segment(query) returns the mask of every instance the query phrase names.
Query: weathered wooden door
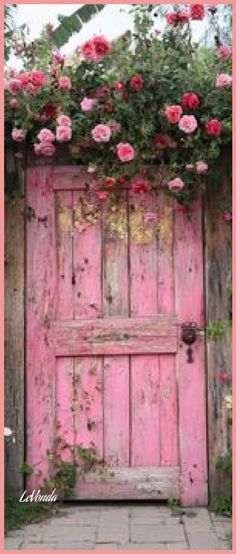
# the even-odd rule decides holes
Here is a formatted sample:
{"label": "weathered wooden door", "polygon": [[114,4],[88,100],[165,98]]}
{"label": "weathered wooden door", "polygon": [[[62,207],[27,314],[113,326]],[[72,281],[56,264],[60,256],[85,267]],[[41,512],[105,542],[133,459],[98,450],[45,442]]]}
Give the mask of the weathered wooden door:
{"label": "weathered wooden door", "polygon": [[33,466],[34,474],[30,476],[28,486],[37,488],[50,470],[50,462],[57,451],[63,460],[81,464],[85,456],[92,469],[78,479],[75,491],[76,498],[181,498],[184,505],[206,505],[207,499],[206,424],[204,340],[199,334],[192,348],[193,363],[189,363],[186,344],[181,339],[181,324],[191,321],[203,327],[203,249],[200,200],[195,203],[191,221],[186,220],[177,203],[156,188],[142,200],[124,191],[122,204],[101,214],[95,209],[92,195],[87,188],[88,174],[79,167],[30,167],[27,180],[28,227],[27,238],[27,462]]}

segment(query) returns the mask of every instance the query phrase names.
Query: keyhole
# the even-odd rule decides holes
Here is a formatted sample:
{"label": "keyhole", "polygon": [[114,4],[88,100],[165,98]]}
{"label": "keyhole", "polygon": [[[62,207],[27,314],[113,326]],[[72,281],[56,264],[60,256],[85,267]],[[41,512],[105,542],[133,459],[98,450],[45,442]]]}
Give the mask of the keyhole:
{"label": "keyhole", "polygon": [[193,363],[194,359],[193,361],[193,351],[191,347],[188,347],[187,352],[187,363]]}

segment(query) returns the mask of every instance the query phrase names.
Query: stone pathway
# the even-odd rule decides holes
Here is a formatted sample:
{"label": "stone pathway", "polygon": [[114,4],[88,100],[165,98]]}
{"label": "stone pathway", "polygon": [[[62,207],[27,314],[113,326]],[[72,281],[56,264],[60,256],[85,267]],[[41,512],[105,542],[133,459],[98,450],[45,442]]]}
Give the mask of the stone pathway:
{"label": "stone pathway", "polygon": [[185,509],[183,515],[173,516],[169,507],[150,503],[144,504],[125,503],[119,504],[91,504],[64,505],[54,517],[40,523],[29,525],[20,530],[9,533],[5,540],[5,550],[12,550],[150,550],[225,550],[230,549],[226,536],[231,532],[231,521],[227,518],[220,517],[211,513],[205,508]]}

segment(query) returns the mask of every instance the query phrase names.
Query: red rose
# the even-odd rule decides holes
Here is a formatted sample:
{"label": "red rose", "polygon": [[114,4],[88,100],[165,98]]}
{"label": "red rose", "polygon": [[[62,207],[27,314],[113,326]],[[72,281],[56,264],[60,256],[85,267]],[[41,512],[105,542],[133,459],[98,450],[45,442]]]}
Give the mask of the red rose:
{"label": "red rose", "polygon": [[104,84],[96,90],[93,96],[95,98],[100,99],[104,99],[108,97],[110,93],[110,86],[108,84]]}
{"label": "red rose", "polygon": [[149,182],[143,179],[140,178],[133,181],[132,186],[132,191],[136,194],[140,194],[144,193],[149,192],[151,187]]}
{"label": "red rose", "polygon": [[190,93],[184,93],[182,99],[182,106],[185,108],[193,109],[197,108],[200,102],[198,95],[194,93],[188,92]]}
{"label": "red rose", "polygon": [[190,7],[190,16],[192,20],[202,20],[204,17],[205,13],[205,9],[204,5],[200,4],[192,4]]}
{"label": "red rose", "polygon": [[110,188],[111,186],[112,188],[115,183],[116,181],[114,178],[110,177],[106,177],[104,180],[104,184],[105,186]]}
{"label": "red rose", "polygon": [[220,136],[223,130],[223,126],[221,122],[217,119],[212,119],[206,123],[205,127],[208,135],[213,136]]}
{"label": "red rose", "polygon": [[51,103],[48,103],[43,109],[42,115],[44,115],[46,119],[53,119],[57,117],[58,111],[58,107],[55,105]]}
{"label": "red rose", "polygon": [[104,104],[103,109],[104,113],[108,113],[109,114],[113,113],[113,107],[111,103],[108,102]]}
{"label": "red rose", "polygon": [[125,84],[122,82],[117,82],[115,85],[115,89],[118,91],[123,91],[125,87]]}
{"label": "red rose", "polygon": [[132,88],[137,91],[141,90],[143,87],[143,83],[144,83],[143,79],[141,75],[135,75],[131,78],[130,83],[131,88]]}
{"label": "red rose", "polygon": [[173,144],[173,142],[171,138],[166,134],[156,134],[154,138],[154,145],[159,149],[163,149],[171,147]]}
{"label": "red rose", "polygon": [[110,44],[106,39],[105,37],[101,35],[101,36],[94,37],[93,42],[98,59],[101,60],[109,53],[110,49]]}
{"label": "red rose", "polygon": [[126,185],[127,181],[127,179],[123,176],[121,176],[117,178],[117,184],[121,185],[122,186]]}
{"label": "red rose", "polygon": [[188,12],[184,11],[180,11],[178,14],[178,18],[179,22],[183,23],[187,23],[189,20],[189,16]]}
{"label": "red rose", "polygon": [[175,12],[170,12],[170,13],[166,15],[166,19],[168,24],[170,25],[174,25],[178,23],[178,14]]}

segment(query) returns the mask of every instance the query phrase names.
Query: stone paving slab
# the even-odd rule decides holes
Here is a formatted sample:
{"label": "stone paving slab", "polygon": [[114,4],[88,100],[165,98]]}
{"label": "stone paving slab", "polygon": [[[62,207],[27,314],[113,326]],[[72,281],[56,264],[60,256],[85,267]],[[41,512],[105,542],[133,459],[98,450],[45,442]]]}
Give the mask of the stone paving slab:
{"label": "stone paving slab", "polygon": [[204,508],[185,509],[174,518],[169,507],[151,503],[141,504],[128,503],[109,505],[96,503],[88,505],[65,505],[52,518],[42,522],[28,525],[22,529],[9,533],[5,540],[5,550],[12,550],[150,550],[157,551],[176,550],[230,550],[226,537],[230,533],[232,525],[228,518],[216,516]]}

